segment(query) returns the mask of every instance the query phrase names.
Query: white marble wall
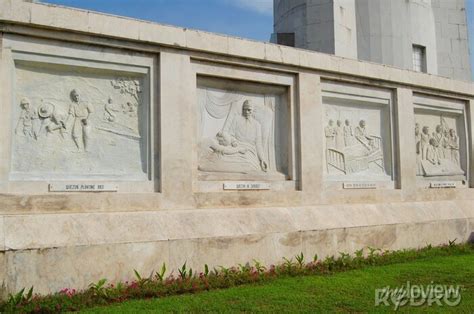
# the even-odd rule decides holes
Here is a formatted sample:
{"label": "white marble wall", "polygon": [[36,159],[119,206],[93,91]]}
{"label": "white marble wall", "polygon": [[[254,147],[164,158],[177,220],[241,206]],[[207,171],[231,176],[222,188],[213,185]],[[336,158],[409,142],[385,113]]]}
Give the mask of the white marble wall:
{"label": "white marble wall", "polygon": [[[5,294],[33,284],[42,294],[66,287],[82,288],[104,276],[116,281],[128,279],[134,267],[147,274],[164,260],[173,268],[187,260],[193,266],[242,264],[256,257],[269,264],[298,253],[328,255],[369,245],[392,249],[414,247],[472,238],[474,213],[472,209],[474,178],[473,84],[306,51],[65,8],[8,0],[0,0],[0,159],[0,276]],[[428,176],[419,171],[415,123],[436,128],[437,123],[456,130],[460,171],[443,176]],[[327,154],[331,132],[325,133],[329,121],[348,120],[353,134],[348,139],[362,155],[345,152],[346,146],[340,147],[344,157],[365,159],[368,167],[344,172],[328,167]],[[262,147],[261,158],[254,158],[255,171],[221,171],[211,162],[211,168],[203,168],[203,152],[243,156],[256,148],[256,138],[242,131],[244,127],[226,127],[226,120],[238,119],[256,134],[259,124]],[[67,115],[75,100],[68,98],[72,89],[79,90],[90,123],[90,152],[85,152],[82,140],[77,153],[70,122],[59,116]],[[107,192],[59,192],[49,187],[72,184],[115,186]],[[127,103],[138,99],[123,85],[141,86],[137,106],[128,107]],[[42,137],[34,134],[47,118],[54,127]],[[224,189],[226,185],[255,185],[259,190]],[[254,103],[248,121],[243,112],[246,99]],[[366,130],[354,133],[361,120],[366,120]],[[52,104],[55,110],[38,112],[44,104]],[[432,183],[449,184],[452,188],[432,188]],[[229,134],[220,141],[215,137],[222,132]],[[57,108],[58,119],[52,117]],[[210,102],[218,107],[207,108]]]}

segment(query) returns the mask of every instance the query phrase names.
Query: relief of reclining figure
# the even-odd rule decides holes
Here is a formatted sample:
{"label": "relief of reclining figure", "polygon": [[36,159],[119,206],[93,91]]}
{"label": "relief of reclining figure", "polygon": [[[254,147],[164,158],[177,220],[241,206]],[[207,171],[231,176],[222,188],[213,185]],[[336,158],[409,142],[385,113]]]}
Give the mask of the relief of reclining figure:
{"label": "relief of reclining figure", "polygon": [[[385,172],[384,163],[384,156],[382,148],[382,137],[368,134],[365,120],[360,120],[358,125],[354,130],[346,118],[344,127],[341,120],[337,120],[337,126],[334,126],[333,120],[329,120],[328,125],[325,129],[326,143],[326,151],[327,165],[328,169],[334,168],[345,174],[357,173],[366,171],[379,173]],[[372,163],[376,168],[370,168]]]}

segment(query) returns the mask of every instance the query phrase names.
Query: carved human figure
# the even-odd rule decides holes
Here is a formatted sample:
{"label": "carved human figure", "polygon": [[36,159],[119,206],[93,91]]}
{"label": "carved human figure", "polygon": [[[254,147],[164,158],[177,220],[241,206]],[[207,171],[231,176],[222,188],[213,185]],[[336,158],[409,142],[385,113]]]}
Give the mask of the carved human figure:
{"label": "carved human figure", "polygon": [[349,146],[351,146],[353,144],[353,140],[354,134],[352,126],[351,127],[350,122],[347,118],[345,121],[345,124],[343,128],[344,138],[344,143],[346,147]]}
{"label": "carved human figure", "polygon": [[429,144],[427,150],[427,160],[434,165],[439,165],[441,164],[440,159],[441,159],[439,154],[438,143],[435,138],[432,138],[429,140]]}
{"label": "carved human figure", "polygon": [[53,133],[54,132],[58,130],[63,140],[64,139],[66,138],[67,130],[65,122],[64,116],[57,113],[54,106],[55,105],[49,104],[52,109],[50,116],[44,119],[44,121],[43,125],[47,134]]}
{"label": "carved human figure", "polygon": [[247,144],[251,149],[255,151],[259,161],[260,166],[262,171],[266,172],[268,168],[267,162],[265,160],[263,151],[262,138],[262,132],[260,123],[253,117],[254,109],[253,105],[250,100],[245,100],[242,107],[242,115],[235,117],[229,129],[229,133],[233,136],[235,140],[244,144]]}
{"label": "carved human figure", "polygon": [[422,160],[427,160],[427,154],[428,148],[430,144],[430,135],[429,133],[430,131],[428,126],[423,126],[421,135],[420,144],[421,152],[421,156]]}
{"label": "carved human figure", "polygon": [[[201,157],[200,160],[198,169],[202,171],[240,173],[253,173],[261,169],[256,157],[252,159],[247,153],[251,148],[247,145],[239,142],[232,137],[229,133],[223,131],[216,134],[215,138],[209,139],[208,143],[203,143],[206,148]],[[253,157],[255,153],[248,153]]]}
{"label": "carved human figure", "polygon": [[421,136],[420,127],[419,123],[416,123],[415,126],[415,133],[416,153],[416,157],[417,171],[417,175],[422,175],[422,172],[423,174],[421,159],[422,161],[421,146]]}
{"label": "carved human figure", "polygon": [[15,134],[18,134],[19,129],[24,136],[32,138],[36,138],[34,127],[34,122],[38,117],[36,110],[32,108],[31,104],[28,98],[23,98],[20,103],[21,113],[15,129]]}
{"label": "carved human figure", "polygon": [[342,124],[343,123],[339,120],[337,120],[335,130],[335,141],[336,147],[338,150],[342,150],[345,146],[344,137],[344,132]]}
{"label": "carved human figure", "polygon": [[373,148],[373,140],[367,133],[365,120],[361,120],[355,130],[355,136],[358,141],[365,146],[368,150],[372,150]]}
{"label": "carved human figure", "polygon": [[420,146],[421,142],[421,138],[420,127],[419,123],[416,123],[415,126],[415,137],[416,149],[416,153],[417,155],[421,155],[421,148]]}
{"label": "carved human figure", "polygon": [[325,134],[327,146],[327,148],[335,148],[336,144],[336,131],[334,127],[334,122],[333,120],[329,120],[328,122],[328,126],[326,126],[325,130]]}
{"label": "carved human figure", "polygon": [[123,106],[123,113],[130,116],[131,117],[136,117],[137,113],[137,106],[131,103],[132,102],[128,102],[124,105]]}
{"label": "carved human figure", "polygon": [[224,132],[219,132],[216,136],[216,142],[213,143],[210,147],[214,152],[219,153],[223,155],[244,154],[249,150],[245,147],[237,145],[239,144],[234,139],[233,141],[231,137],[228,133]]}
{"label": "carved human figure", "polygon": [[451,159],[451,155],[450,142],[449,144],[450,138],[449,130],[448,128],[444,128],[443,131],[443,135],[440,146],[440,156],[445,159]]}
{"label": "carved human figure", "polygon": [[444,136],[443,131],[443,129],[441,125],[437,125],[435,129],[437,131],[433,132],[432,138],[435,140],[437,149],[439,150],[438,154],[440,158],[444,158],[443,143]]}
{"label": "carved human figure", "polygon": [[68,121],[71,116],[73,118],[72,131],[72,137],[77,148],[80,152],[81,140],[84,148],[84,151],[88,151],[88,147],[90,136],[90,131],[91,127],[89,121],[90,114],[94,111],[91,105],[83,102],[80,100],[80,96],[78,91],[75,89],[71,91],[70,96],[72,102],[69,108],[69,112]]}
{"label": "carved human figure", "polygon": [[118,111],[114,106],[112,97],[109,97],[108,101],[107,102],[104,107],[105,110],[104,115],[104,120],[111,122],[114,122],[116,119],[116,112],[118,112]]}
{"label": "carved human figure", "polygon": [[51,133],[52,133],[53,129],[56,124],[56,120],[53,118],[55,110],[55,106],[53,104],[49,103],[42,103],[38,108],[38,115],[40,122],[41,122],[38,130],[36,134],[37,138],[44,136],[42,135],[47,136]]}
{"label": "carved human figure", "polygon": [[457,165],[460,166],[460,162],[459,143],[459,138],[456,133],[455,129],[450,129],[449,132],[449,140],[448,140],[450,152],[450,157],[453,162]]}

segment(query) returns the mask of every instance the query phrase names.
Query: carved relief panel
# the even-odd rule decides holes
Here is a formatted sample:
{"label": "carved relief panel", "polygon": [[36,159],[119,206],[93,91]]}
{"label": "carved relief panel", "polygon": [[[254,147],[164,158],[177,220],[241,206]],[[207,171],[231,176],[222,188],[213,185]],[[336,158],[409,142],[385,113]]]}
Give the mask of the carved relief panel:
{"label": "carved relief panel", "polygon": [[227,82],[223,83],[213,79],[200,79],[198,90],[198,112],[199,119],[198,164],[199,176],[201,180],[250,180],[254,179],[263,180],[287,180],[289,157],[289,131],[290,112],[287,107],[287,93],[285,88]]}
{"label": "carved relief panel", "polygon": [[391,105],[391,93],[383,90],[356,87],[350,85],[334,83],[325,83],[323,87],[324,121],[321,131],[324,137],[325,176],[328,181],[392,181],[392,172]]}
{"label": "carved relief panel", "polygon": [[145,69],[140,73],[127,71],[125,67],[119,70],[113,70],[67,64],[62,64],[22,60],[16,60],[15,65],[15,89],[13,109],[13,136],[11,172],[10,177],[15,180],[52,180],[75,179],[147,180],[148,169],[148,151],[149,79]]}
{"label": "carved relief panel", "polygon": [[427,96],[415,95],[415,126],[414,130],[415,134],[416,152],[417,176],[432,180],[462,180],[466,179],[467,160],[466,140],[465,105],[463,102],[431,97]]}

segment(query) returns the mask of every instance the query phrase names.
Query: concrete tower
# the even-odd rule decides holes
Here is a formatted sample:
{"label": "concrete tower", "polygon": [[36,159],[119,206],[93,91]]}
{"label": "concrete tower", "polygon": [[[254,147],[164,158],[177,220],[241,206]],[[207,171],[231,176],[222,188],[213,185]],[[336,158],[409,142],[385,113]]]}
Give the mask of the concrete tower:
{"label": "concrete tower", "polygon": [[465,0],[295,0],[274,0],[274,32],[272,42],[333,54],[340,56],[387,64],[406,69],[411,69],[462,80],[471,80],[471,74],[465,4]]}

